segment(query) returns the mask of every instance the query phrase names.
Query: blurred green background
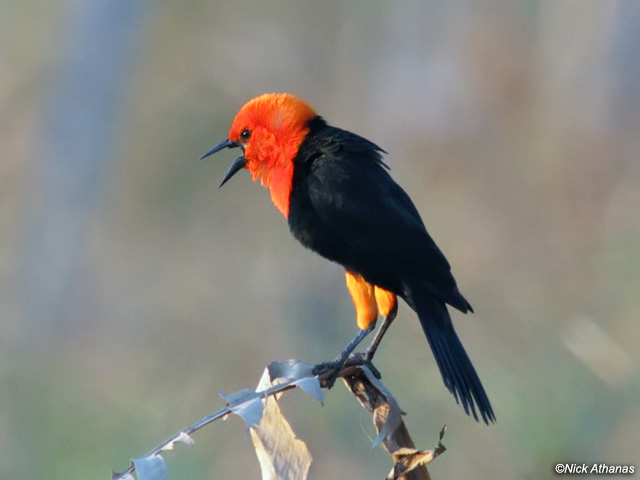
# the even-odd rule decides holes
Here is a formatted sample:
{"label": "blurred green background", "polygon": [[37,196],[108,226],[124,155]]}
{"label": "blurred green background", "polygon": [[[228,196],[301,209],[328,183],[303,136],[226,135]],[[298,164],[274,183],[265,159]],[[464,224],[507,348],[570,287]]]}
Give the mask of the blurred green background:
{"label": "blurred green background", "polygon": [[[405,411],[407,424],[420,449],[433,447],[444,422],[450,427],[444,441],[449,450],[430,467],[434,478],[552,478],[555,462],[640,464],[640,160],[640,3],[631,1],[353,1],[170,1],[120,0],[64,1],[2,0],[0,12],[0,478],[105,478],[179,429],[223,405],[217,393],[255,386],[267,362],[295,358],[312,363],[332,358],[356,332],[353,311],[340,268],[304,250],[290,236],[284,219],[269,201],[269,194],[241,173],[222,189],[216,188],[236,152],[198,162],[199,155],[225,137],[234,115],[244,102],[263,92],[288,91],[308,100],[330,123],[367,136],[386,150],[393,175],[413,198],[429,229],[450,260],[459,285],[478,313],[472,316],[454,315],[454,322],[492,400],[499,423],[489,428],[467,418],[445,389],[415,315],[404,305],[375,362]],[[314,456],[310,478],[381,478],[392,466],[383,450],[369,448],[375,435],[369,417],[338,383],[322,407],[298,391],[283,397],[282,408]],[[260,471],[242,420],[233,418],[195,434],[196,445],[166,454],[171,478],[257,478]]]}

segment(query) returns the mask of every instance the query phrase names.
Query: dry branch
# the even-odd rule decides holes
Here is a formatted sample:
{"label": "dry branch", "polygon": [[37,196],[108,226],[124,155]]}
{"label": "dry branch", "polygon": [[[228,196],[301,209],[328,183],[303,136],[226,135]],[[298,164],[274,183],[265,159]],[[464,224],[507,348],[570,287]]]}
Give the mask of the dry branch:
{"label": "dry branch", "polygon": [[[139,480],[163,480],[169,478],[160,452],[172,449],[176,442],[192,444],[191,434],[212,422],[233,413],[242,417],[251,431],[259,461],[265,478],[286,480],[292,478],[304,480],[311,458],[304,444],[296,437],[274,401],[270,400],[295,387],[300,388],[322,403],[325,395],[320,387],[326,385],[330,372],[313,376],[313,367],[297,360],[285,362],[272,362],[267,368],[256,391],[247,389],[229,395],[221,394],[226,403],[224,407],[178,432],[139,458],[131,461],[127,469],[112,475],[112,480],[131,480],[135,471]],[[440,442],[433,450],[422,451],[416,449],[402,418],[403,413],[395,399],[367,365],[349,364],[338,374],[363,407],[373,413],[373,423],[379,434],[373,445],[380,443],[393,458],[394,466],[386,479],[401,480],[431,480],[425,466],[446,449]],[[440,434],[440,441],[444,432],[444,427]]]}

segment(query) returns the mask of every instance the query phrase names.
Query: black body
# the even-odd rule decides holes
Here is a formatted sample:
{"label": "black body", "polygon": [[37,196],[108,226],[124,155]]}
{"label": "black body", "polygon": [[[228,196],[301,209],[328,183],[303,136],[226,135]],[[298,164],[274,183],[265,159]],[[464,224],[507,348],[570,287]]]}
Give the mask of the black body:
{"label": "black body", "polygon": [[440,369],[445,384],[466,411],[477,419],[476,406],[484,422],[495,421],[493,410],[480,381],[453,327],[446,305],[450,305],[465,313],[474,310],[459,291],[447,260],[428,233],[411,199],[391,177],[381,157],[383,151],[373,143],[352,133],[330,126],[319,116],[309,123],[310,132],[302,143],[294,160],[294,170],[288,220],[291,233],[306,247],[354,272],[360,273],[368,282],[393,292],[406,301],[417,314]]}

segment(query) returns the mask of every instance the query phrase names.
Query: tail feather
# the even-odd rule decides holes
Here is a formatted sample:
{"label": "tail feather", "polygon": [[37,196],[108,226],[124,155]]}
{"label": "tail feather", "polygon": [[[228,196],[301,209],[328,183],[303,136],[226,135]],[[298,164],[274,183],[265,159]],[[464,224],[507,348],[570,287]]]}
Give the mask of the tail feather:
{"label": "tail feather", "polygon": [[466,413],[478,420],[477,408],[484,422],[488,424],[496,420],[492,407],[479,378],[467,354],[454,329],[446,305],[440,300],[430,296],[414,295],[413,302],[423,328],[441,373],[445,385],[453,395],[457,403],[461,403]]}

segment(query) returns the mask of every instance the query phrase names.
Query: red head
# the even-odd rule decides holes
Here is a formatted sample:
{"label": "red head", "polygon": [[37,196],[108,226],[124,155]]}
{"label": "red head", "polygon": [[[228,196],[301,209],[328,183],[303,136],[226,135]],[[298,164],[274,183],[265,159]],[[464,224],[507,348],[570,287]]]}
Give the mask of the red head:
{"label": "red head", "polygon": [[301,144],[309,131],[308,122],[317,115],[313,108],[302,100],[290,94],[283,93],[277,94],[260,95],[246,103],[237,114],[231,126],[228,137],[203,155],[203,158],[224,148],[242,147],[243,153],[232,165],[222,181],[221,185],[242,168],[248,168],[254,180],[260,179],[261,184],[269,188],[273,203],[287,218],[289,209],[289,197],[291,190],[293,174],[293,160]]}

